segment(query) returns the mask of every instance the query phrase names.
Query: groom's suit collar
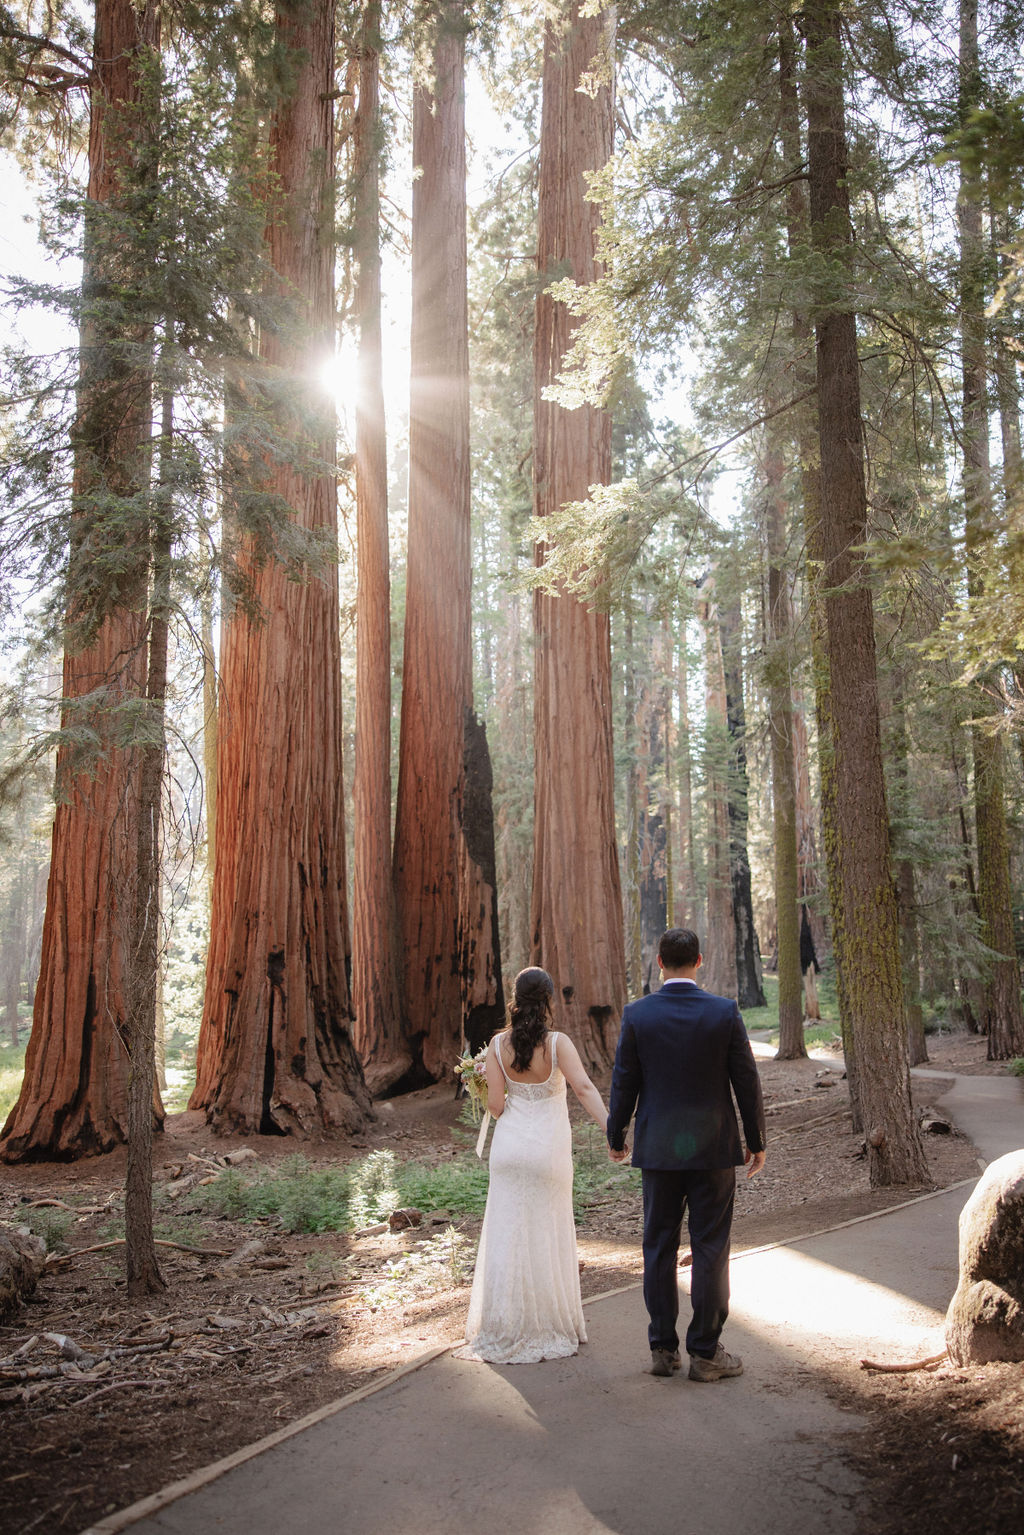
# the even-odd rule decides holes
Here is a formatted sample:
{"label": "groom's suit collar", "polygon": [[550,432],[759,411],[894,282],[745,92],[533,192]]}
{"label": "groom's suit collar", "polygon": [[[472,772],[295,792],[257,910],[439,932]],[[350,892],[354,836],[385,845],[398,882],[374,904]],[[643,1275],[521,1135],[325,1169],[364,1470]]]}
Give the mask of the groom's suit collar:
{"label": "groom's suit collar", "polygon": [[661,985],[661,989],[670,986],[692,986],[699,989],[698,983],[694,979],[687,977],[671,977],[664,980]]}

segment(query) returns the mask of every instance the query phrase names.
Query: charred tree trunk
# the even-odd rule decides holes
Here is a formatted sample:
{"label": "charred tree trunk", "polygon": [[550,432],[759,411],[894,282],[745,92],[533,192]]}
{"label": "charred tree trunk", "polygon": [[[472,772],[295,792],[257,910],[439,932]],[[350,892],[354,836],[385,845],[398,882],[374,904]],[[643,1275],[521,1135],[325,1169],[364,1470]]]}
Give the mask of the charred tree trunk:
{"label": "charred tree trunk", "polygon": [[498,913],[492,766],[484,724],[469,707],[464,716],[463,862],[460,877],[460,917],[463,1032],[466,1045],[475,1054],[503,1024],[505,1011],[500,963],[500,939]]}
{"label": "charred tree trunk", "polygon": [[[556,1023],[573,1037],[589,1069],[605,1066],[613,1054],[619,1014],[625,1000],[625,963],[621,893],[615,832],[609,621],[568,593],[535,595],[535,818],[531,933],[532,961],[550,971],[555,983]],[[612,25],[610,12],[584,17],[576,1],[546,26],[539,180],[538,267],[542,282],[569,274],[582,284],[597,277],[596,242],[598,211],[588,200],[584,175],[604,165],[612,152],[614,101],[610,84],[585,92],[578,89],[583,72],[608,62]],[[544,388],[556,381],[574,324],[565,306],[542,292],[536,307],[534,422],[534,510],[539,517],[587,495],[591,484],[608,482],[611,472],[611,424],[609,414],[588,405],[572,412],[544,398]]]}
{"label": "charred tree trunk", "polygon": [[402,1002],[405,1030],[414,1059],[410,1084],[449,1076],[463,1045],[469,1014],[479,1028],[479,1008],[501,1013],[500,958],[493,948],[495,896],[466,833],[466,717],[472,706],[470,487],[464,65],[466,22],[461,0],[439,5],[427,23],[431,39],[432,80],[413,89],[413,159],[419,174],[413,185],[409,520],[407,583],[399,769],[394,856],[395,894],[402,959]]}
{"label": "charred tree trunk", "polygon": [[[69,1159],[108,1150],[127,1137],[129,1060],[125,1044],[128,1022],[126,938],[138,847],[139,766],[136,752],[119,744],[113,722],[119,702],[145,694],[148,535],[105,505],[131,506],[147,480],[152,370],[125,360],[125,326],[111,319],[110,293],[121,280],[131,287],[132,240],[118,238],[118,222],[133,190],[148,68],[159,42],[159,6],[124,0],[100,0],[95,9],[87,202],[85,218],[82,285],[85,315],[80,338],[80,371],[67,631],[63,675],[63,726],[90,727],[102,743],[96,762],[83,766],[70,745],[60,747],[57,766],[58,793],[34,1019],[21,1093],[4,1129],[0,1153],[5,1160]],[[78,577],[88,576],[88,591],[100,571],[107,570],[105,611],[77,599]]]}
{"label": "charred tree trunk", "polygon": [[733,916],[737,996],[740,1008],[765,1006],[759,945],[754,923],[751,876],[748,845],[748,819],[749,787],[746,752],[746,724],[743,688],[741,611],[738,597],[730,597],[730,602],[719,609],[726,694],[727,724],[730,748],[728,782],[729,857]]}
{"label": "charred tree trunk", "polygon": [[[863,549],[868,534],[855,310],[848,303],[831,298],[820,306],[815,320],[821,484],[820,520],[824,562],[826,640],[831,694],[830,709],[835,778],[834,823],[826,828],[835,951],[849,1031],[855,1043],[859,1105],[866,1131],[872,1186],[927,1183],[928,1173],[910,1095],[897,910],[890,860],[889,829],[881,751],[872,598]],[[807,44],[808,163],[812,243],[819,256],[831,269],[848,264],[852,241],[848,187],[842,47],[839,0],[813,0],[804,10]]]}
{"label": "charred tree trunk", "polygon": [[[975,723],[971,726],[978,875],[978,900],[983,940],[995,957],[983,982],[981,1027],[988,1037],[988,1059],[1000,1060],[1024,1053],[1024,1017],[1013,928],[1005,802],[1003,747],[995,719],[999,707],[990,699],[983,680],[972,701]],[[962,362],[965,537],[969,602],[979,600],[985,592],[984,561],[995,558],[996,535],[989,455],[989,421],[985,319],[985,264],[982,208],[967,179],[963,179],[958,198]],[[960,0],[959,59],[961,121],[981,102],[977,0]]]}
{"label": "charred tree trunk", "polygon": [[368,0],[363,14],[353,138],[355,309],[359,333],[359,370],[356,407],[355,462],[358,568],[356,607],[356,718],[353,793],[353,1033],[371,1091],[382,1092],[408,1070],[413,1060],[403,1034],[398,979],[397,936],[391,862],[391,628],[386,427],[382,375],[381,305],[379,60],[381,13],[380,0]]}
{"label": "charred tree trunk", "polygon": [[705,634],[705,807],[707,830],[706,855],[706,932],[701,936],[704,960],[700,983],[711,993],[735,998],[737,993],[734,916],[730,865],[727,701],[720,628],[716,606],[712,600],[713,578],[707,577],[704,589],[705,599],[699,606]]}
{"label": "charred tree trunk", "polygon": [[[333,564],[300,583],[275,559],[252,571],[258,620],[237,609],[224,620],[218,762],[218,833],[205,1006],[191,1107],[203,1109],[214,1127],[251,1132],[308,1134],[336,1126],[351,1130],[365,1124],[370,1102],[351,1038],[342,788],[338,586]],[[337,528],[335,475],[318,466],[334,462],[334,413],[314,383],[319,362],[333,351],[334,6],[323,0],[277,10],[277,25],[294,61],[289,94],[275,106],[269,140],[279,199],[267,226],[268,256],[291,314],[260,340],[266,366],[292,386],[278,425],[293,451],[267,467],[268,489],[282,498],[300,527],[333,542]]]}
{"label": "charred tree trunk", "polygon": [[790,1060],[807,1056],[803,1029],[801,941],[798,889],[796,790],[791,672],[792,658],[792,607],[786,563],[786,521],[783,491],[784,461],[777,444],[770,443],[765,456],[766,538],[768,554],[767,671],[773,807],[774,863],[778,950],[779,1045],[777,1058]]}

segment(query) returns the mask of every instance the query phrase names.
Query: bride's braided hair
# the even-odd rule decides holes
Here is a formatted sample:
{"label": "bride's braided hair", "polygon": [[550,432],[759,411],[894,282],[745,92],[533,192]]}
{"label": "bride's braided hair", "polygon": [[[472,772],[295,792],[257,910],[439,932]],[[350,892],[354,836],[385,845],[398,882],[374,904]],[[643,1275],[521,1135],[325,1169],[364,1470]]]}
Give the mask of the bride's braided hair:
{"label": "bride's braided hair", "polygon": [[551,1000],[554,988],[551,977],[540,967],[529,967],[518,974],[514,983],[514,997],[509,1009],[509,1019],[513,1052],[513,1069],[522,1073],[528,1072],[536,1047],[541,1044],[551,1025]]}

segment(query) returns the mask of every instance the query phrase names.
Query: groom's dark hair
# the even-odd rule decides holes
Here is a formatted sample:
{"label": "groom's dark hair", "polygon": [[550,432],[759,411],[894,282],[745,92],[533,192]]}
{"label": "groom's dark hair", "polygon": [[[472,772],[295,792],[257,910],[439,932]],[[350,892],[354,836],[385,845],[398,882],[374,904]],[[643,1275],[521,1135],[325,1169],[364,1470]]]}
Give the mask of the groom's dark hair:
{"label": "groom's dark hair", "polygon": [[658,956],[665,969],[676,970],[693,967],[701,956],[700,942],[695,932],[684,928],[673,928],[666,931],[660,939],[658,950]]}

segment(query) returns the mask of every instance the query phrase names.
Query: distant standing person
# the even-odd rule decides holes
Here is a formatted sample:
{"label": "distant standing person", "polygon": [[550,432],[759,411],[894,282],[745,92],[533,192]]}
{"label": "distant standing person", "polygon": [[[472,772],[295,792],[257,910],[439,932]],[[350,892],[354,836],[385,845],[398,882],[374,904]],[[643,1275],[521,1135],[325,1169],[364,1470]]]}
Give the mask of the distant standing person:
{"label": "distant standing person", "polygon": [[489,1110],[497,1119],[489,1161],[489,1188],[470,1300],[463,1356],[506,1365],[572,1356],[586,1337],[582,1307],[572,1198],[573,1178],[571,1131],[567,1110],[566,1083],[603,1131],[608,1120],[605,1106],[568,1035],[551,1030],[552,979],[544,970],[532,966],[516,976],[508,1029],[493,1037],[486,1059]]}
{"label": "distant standing person", "polygon": [[[644,1298],[650,1319],[651,1375],[670,1376],[681,1368],[677,1324],[679,1305],[677,1267],[681,1222],[686,1213],[692,1253],[691,1298],[693,1313],[686,1337],[690,1380],[711,1382],[742,1374],[742,1360],[726,1352],[719,1339],[729,1310],[729,1259],[736,1165],[746,1163],[751,1178],[765,1163],[765,1119],[758,1071],[737,1003],[705,992],[695,981],[702,959],[696,933],[675,927],[661,937],[658,954],[662,988],[625,1007],[614,1068],[607,1131],[611,1160],[622,1162],[628,1153],[624,1134],[636,1109],[632,1164],[642,1169],[644,1224]],[[741,1146],[732,1096],[734,1092],[743,1124],[747,1150]]]}

